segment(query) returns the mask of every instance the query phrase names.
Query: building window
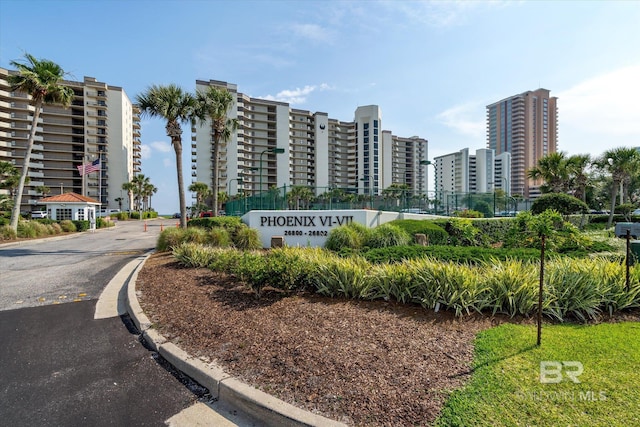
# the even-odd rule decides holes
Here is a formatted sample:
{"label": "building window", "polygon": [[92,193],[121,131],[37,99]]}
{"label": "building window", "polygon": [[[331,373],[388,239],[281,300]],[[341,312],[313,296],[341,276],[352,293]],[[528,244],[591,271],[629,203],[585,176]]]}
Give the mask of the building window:
{"label": "building window", "polygon": [[56,209],[56,220],[72,220],[72,209]]}
{"label": "building window", "polygon": [[365,130],[369,128],[369,123],[364,123],[364,128]]}
{"label": "building window", "polygon": [[373,122],[374,126],[374,128],[378,128],[378,120],[374,120]]}

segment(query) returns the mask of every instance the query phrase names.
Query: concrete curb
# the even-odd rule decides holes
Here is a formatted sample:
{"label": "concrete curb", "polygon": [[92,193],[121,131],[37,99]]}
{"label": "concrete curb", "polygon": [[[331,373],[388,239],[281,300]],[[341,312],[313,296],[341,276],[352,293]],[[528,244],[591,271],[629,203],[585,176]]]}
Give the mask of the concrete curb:
{"label": "concrete curb", "polygon": [[233,406],[251,416],[262,421],[269,426],[303,427],[345,426],[347,425],[301,409],[265,393],[227,374],[217,365],[210,363],[206,363],[199,359],[191,356],[157,332],[139,304],[135,287],[138,273],[150,255],[150,252],[137,267],[128,282],[126,308],[132,320],[148,344],[166,360],[177,369],[208,389],[213,397]]}

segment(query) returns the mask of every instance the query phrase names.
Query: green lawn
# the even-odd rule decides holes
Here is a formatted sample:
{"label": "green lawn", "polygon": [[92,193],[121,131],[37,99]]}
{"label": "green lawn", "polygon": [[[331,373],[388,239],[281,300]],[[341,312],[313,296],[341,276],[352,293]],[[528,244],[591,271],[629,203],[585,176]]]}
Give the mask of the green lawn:
{"label": "green lawn", "polygon": [[[551,325],[543,327],[541,348],[536,347],[536,327],[507,324],[482,332],[477,336],[473,378],[465,388],[452,394],[436,425],[445,426],[640,426],[640,322],[626,322],[614,324],[584,325]],[[541,361],[576,361],[582,363],[583,373],[575,378],[581,383],[574,383],[564,373],[561,383],[540,383],[540,365]]]}

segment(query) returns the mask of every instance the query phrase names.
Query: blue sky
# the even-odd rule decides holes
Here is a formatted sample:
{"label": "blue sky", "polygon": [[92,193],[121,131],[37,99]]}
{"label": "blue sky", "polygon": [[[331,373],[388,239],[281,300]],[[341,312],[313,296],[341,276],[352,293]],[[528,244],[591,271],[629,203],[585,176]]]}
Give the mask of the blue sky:
{"label": "blue sky", "polygon": [[[490,1],[224,1],[46,1],[0,0],[0,66],[10,68],[10,60],[20,60],[25,52],[57,62],[77,81],[88,75],[111,85],[122,86],[131,99],[151,84],[176,83],[193,92],[196,79],[234,82],[247,95],[289,101],[294,108],[326,112],[333,118],[350,121],[358,105],[378,104],[383,111],[383,127],[400,136],[418,135],[428,139],[430,158],[468,147],[472,150],[485,147],[485,106],[506,97],[542,86],[559,98],[559,149],[571,154],[586,153],[598,155],[608,148],[640,145],[640,1],[576,1]],[[174,156],[161,121],[153,119],[142,121],[143,171],[159,189],[152,203],[161,214],[178,210]],[[184,167],[190,172],[190,134],[187,128]]]}

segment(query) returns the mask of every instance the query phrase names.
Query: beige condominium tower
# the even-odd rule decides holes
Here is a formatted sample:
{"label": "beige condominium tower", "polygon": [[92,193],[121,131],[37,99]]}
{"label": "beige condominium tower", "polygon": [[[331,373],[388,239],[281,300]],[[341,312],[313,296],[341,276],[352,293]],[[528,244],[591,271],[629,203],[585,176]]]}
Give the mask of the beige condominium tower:
{"label": "beige condominium tower", "polygon": [[[30,181],[25,187],[21,208],[21,212],[29,212],[36,206],[43,195],[36,188],[43,186],[49,187],[51,195],[73,192],[93,198],[102,202],[102,208],[119,208],[118,198],[122,197],[122,209],[128,209],[127,193],[122,191],[122,184],[131,180],[141,169],[140,121],[138,111],[121,87],[111,86],[90,77],[84,77],[83,81],[63,81],[64,85],[72,88],[74,95],[71,105],[67,108],[57,105],[44,105],[37,126],[28,176]],[[27,94],[11,91],[6,78],[15,71],[0,68],[0,161],[10,162],[18,168],[22,167],[34,109]],[[100,170],[83,176],[79,173],[78,166],[100,159]]]}
{"label": "beige condominium tower", "polygon": [[487,148],[494,150],[496,157],[506,152],[511,153],[511,193],[521,195],[526,198],[535,197],[540,194],[538,188],[541,183],[527,178],[526,174],[528,170],[536,166],[539,159],[557,150],[557,97],[550,97],[550,91],[545,89],[539,89],[512,96],[487,106]]}

